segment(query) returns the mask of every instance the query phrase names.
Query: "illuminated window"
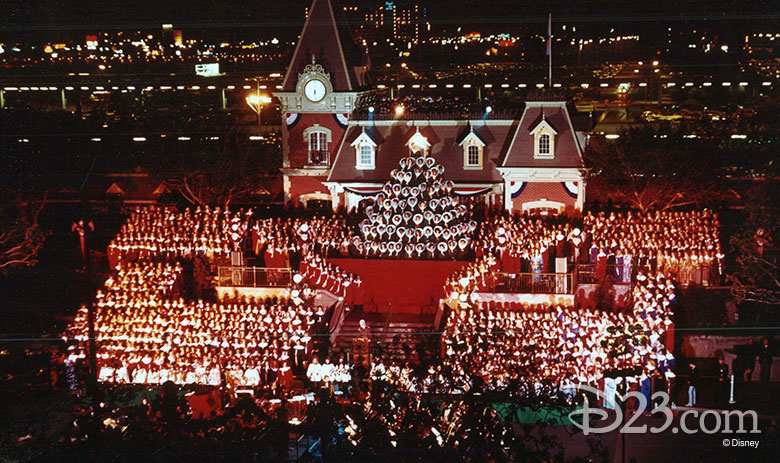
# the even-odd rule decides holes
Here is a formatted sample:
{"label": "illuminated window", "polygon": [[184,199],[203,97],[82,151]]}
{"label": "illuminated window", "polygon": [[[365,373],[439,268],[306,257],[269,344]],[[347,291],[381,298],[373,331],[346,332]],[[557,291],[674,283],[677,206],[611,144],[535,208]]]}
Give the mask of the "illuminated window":
{"label": "illuminated window", "polygon": [[316,165],[325,165],[329,164],[329,144],[332,140],[331,131],[316,124],[303,131],[304,139],[308,146],[308,163]]}
{"label": "illuminated window", "polygon": [[482,169],[483,165],[483,152],[486,144],[479,138],[472,127],[471,131],[467,134],[459,144],[463,147],[463,165],[465,169]]}
{"label": "illuminated window", "polygon": [[358,166],[365,168],[374,166],[374,151],[372,147],[368,144],[360,145],[359,160]]}
{"label": "illuminated window", "polygon": [[350,144],[355,148],[356,158],[355,168],[361,170],[373,170],[375,167],[376,152],[377,146],[371,137],[364,131]]}

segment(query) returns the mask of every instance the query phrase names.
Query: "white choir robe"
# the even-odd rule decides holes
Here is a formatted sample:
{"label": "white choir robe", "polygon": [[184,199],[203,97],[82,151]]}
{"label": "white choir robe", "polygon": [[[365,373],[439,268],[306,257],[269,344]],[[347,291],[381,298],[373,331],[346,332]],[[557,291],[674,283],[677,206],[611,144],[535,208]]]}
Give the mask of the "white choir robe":
{"label": "white choir robe", "polygon": [[244,379],[245,385],[252,387],[258,386],[260,382],[260,374],[256,368],[250,368],[245,371],[244,375]]}
{"label": "white choir robe", "polygon": [[319,364],[312,363],[308,366],[306,374],[310,381],[314,382],[318,382],[322,380],[322,366],[323,365]]}

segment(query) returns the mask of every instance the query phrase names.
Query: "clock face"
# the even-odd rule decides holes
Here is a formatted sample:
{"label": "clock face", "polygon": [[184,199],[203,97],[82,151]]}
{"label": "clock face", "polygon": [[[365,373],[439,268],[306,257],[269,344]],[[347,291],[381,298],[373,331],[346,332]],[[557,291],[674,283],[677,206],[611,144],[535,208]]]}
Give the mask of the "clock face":
{"label": "clock face", "polygon": [[305,84],[304,89],[304,94],[308,100],[315,103],[321,101],[325,96],[326,92],[326,88],[324,83],[320,80],[316,79],[312,79]]}

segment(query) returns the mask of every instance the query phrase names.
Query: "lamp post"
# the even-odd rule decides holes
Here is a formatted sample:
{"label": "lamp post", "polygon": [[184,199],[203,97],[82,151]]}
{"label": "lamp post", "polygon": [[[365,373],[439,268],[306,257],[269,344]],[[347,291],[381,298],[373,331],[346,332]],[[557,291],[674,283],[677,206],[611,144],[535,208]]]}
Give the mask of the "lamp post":
{"label": "lamp post", "polygon": [[258,125],[258,135],[262,135],[262,126],[261,115],[263,106],[271,102],[271,98],[266,95],[261,95],[259,91],[259,84],[258,86],[257,93],[246,97],[246,101],[247,103],[257,115]]}

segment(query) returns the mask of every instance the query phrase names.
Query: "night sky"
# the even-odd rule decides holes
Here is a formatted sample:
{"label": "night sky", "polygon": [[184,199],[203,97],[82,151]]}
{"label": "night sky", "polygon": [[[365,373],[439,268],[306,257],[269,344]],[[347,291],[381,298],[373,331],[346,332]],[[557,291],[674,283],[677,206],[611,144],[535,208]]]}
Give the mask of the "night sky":
{"label": "night sky", "polygon": [[[170,2],[155,0],[128,1],[124,0],[5,0],[3,4],[4,17],[0,31],[23,34],[32,31],[54,33],[67,30],[154,28],[165,22],[187,29],[262,27],[280,28],[292,31],[300,29],[304,9],[310,4],[309,0],[264,1],[228,0],[191,0]],[[760,19],[773,20],[780,18],[780,0],[769,0],[750,2],[731,0],[709,0],[682,2],[675,0],[663,0],[638,2],[611,0],[557,0],[531,2],[520,0],[466,0],[457,2],[436,0],[419,1],[395,0],[399,6],[417,4],[426,9],[431,22],[464,23],[512,23],[545,21],[548,11],[563,20],[597,21],[608,20],[624,21],[665,20],[679,21],[684,18],[739,21]],[[385,1],[369,0],[342,0],[342,5],[381,5]]]}

